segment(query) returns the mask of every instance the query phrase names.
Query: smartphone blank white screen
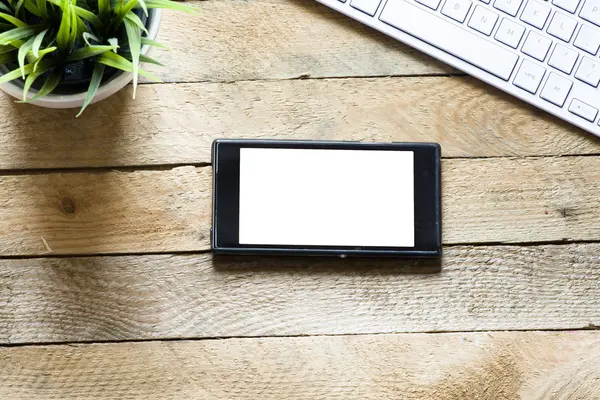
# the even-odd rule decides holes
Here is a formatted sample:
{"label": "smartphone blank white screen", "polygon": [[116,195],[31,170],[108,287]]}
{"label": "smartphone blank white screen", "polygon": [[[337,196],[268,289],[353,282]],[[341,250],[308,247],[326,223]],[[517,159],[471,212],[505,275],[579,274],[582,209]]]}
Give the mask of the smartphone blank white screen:
{"label": "smartphone blank white screen", "polygon": [[249,148],[240,148],[239,244],[260,245],[349,246],[398,247],[414,247],[414,153],[409,151]]}

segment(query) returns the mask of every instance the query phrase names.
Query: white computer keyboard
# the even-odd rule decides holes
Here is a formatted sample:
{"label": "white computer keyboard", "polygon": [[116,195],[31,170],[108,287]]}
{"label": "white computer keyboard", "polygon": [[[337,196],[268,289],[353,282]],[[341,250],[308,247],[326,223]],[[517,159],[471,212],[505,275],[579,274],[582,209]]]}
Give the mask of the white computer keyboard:
{"label": "white computer keyboard", "polygon": [[549,1],[527,0],[316,0],[322,3],[414,47],[596,135],[600,136],[599,114],[600,104],[600,60],[598,53],[600,46],[600,0],[555,0]]}

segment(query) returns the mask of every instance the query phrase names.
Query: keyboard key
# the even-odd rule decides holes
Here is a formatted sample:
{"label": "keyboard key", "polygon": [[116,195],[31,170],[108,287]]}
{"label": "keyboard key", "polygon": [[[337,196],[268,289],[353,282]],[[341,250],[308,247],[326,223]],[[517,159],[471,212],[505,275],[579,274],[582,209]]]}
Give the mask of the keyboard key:
{"label": "keyboard key", "polygon": [[543,67],[537,64],[526,59],[524,59],[517,73],[513,82],[514,85],[527,91],[533,94],[536,93],[546,71]]}
{"label": "keyboard key", "polygon": [[546,37],[537,33],[531,30],[528,35],[522,48],[522,52],[540,61],[544,61],[547,55],[551,45],[552,41]]}
{"label": "keyboard key", "polygon": [[529,0],[523,11],[521,16],[521,20],[539,29],[543,28],[550,13],[551,8],[539,2],[534,0]]}
{"label": "keyboard key", "polygon": [[371,16],[374,16],[376,11],[379,6],[381,0],[352,0],[350,3],[351,6]]}
{"label": "keyboard key", "polygon": [[499,78],[508,81],[519,58],[516,54],[479,36],[475,35],[471,31],[458,26],[429,12],[403,0],[388,0],[380,16],[380,20],[404,32],[428,43],[477,67],[482,69]]}
{"label": "keyboard key", "polygon": [[482,2],[486,4],[489,4],[490,2],[490,0],[479,0]]}
{"label": "keyboard key", "polygon": [[498,15],[491,11],[490,11],[483,7],[477,6],[474,11],[468,24],[468,26],[486,35],[490,35],[498,19]]}
{"label": "keyboard key", "polygon": [[524,27],[511,21],[511,20],[504,18],[501,23],[499,28],[495,36],[495,39],[513,48],[517,48],[520,41],[525,31]]}
{"label": "keyboard key", "polygon": [[577,25],[577,21],[559,12],[555,12],[552,20],[547,30],[549,34],[558,38],[566,42],[569,42]]}
{"label": "keyboard key", "polygon": [[576,10],[579,4],[580,0],[552,0],[552,4],[562,9],[571,13],[575,13]]}
{"label": "keyboard key", "polygon": [[471,0],[447,0],[442,9],[441,13],[461,23],[463,23],[469,11],[472,4]]}
{"label": "keyboard key", "polygon": [[441,0],[416,0],[417,2],[426,6],[436,11],[439,6]]}
{"label": "keyboard key", "polygon": [[576,78],[596,88],[600,82],[600,62],[593,59],[587,57],[583,57],[582,61],[579,66],[575,75]]}
{"label": "keyboard key", "polygon": [[570,91],[572,87],[572,82],[567,79],[562,77],[555,73],[550,73],[549,77],[540,95],[541,98],[554,104],[560,107],[563,106]]}
{"label": "keyboard key", "polygon": [[582,18],[600,27],[600,0],[586,0],[579,15]]}
{"label": "keyboard key", "polygon": [[578,53],[564,46],[557,44],[548,62],[549,65],[567,74],[571,73],[576,62],[578,58]]}
{"label": "keyboard key", "polygon": [[587,25],[582,25],[580,30],[574,42],[574,46],[575,46],[593,55],[596,55],[600,46],[600,31],[597,30],[586,24]]}
{"label": "keyboard key", "polygon": [[522,0],[496,0],[494,3],[494,8],[496,8],[512,16],[516,16],[522,2]]}
{"label": "keyboard key", "polygon": [[577,99],[573,99],[570,105],[568,110],[572,113],[581,117],[593,123],[597,115],[598,111],[597,109]]}

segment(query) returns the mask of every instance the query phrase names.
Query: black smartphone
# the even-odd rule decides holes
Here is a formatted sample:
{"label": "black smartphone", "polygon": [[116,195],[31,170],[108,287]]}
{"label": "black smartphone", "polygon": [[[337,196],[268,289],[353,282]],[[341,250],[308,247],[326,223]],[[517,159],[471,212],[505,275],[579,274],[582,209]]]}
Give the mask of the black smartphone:
{"label": "black smartphone", "polygon": [[213,216],[211,238],[212,249],[215,254],[331,255],[342,256],[384,256],[437,257],[441,255],[441,198],[440,145],[433,143],[380,143],[258,140],[223,140],[214,141],[212,151],[213,173]]}

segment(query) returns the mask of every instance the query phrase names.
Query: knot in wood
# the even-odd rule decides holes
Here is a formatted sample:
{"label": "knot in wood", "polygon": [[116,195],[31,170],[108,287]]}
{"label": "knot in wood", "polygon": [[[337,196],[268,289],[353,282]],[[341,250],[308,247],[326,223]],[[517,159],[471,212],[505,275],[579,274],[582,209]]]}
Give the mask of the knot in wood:
{"label": "knot in wood", "polygon": [[61,201],[61,205],[64,212],[68,214],[73,214],[75,211],[75,205],[74,200],[68,197],[64,197]]}

